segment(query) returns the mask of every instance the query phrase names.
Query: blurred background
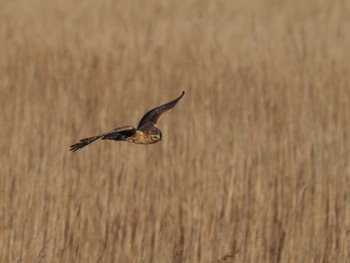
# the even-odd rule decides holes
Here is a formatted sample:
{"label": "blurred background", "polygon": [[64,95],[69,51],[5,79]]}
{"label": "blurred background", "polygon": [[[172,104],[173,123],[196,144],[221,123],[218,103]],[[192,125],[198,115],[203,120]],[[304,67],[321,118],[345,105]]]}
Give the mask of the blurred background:
{"label": "blurred background", "polygon": [[[197,0],[175,1],[166,0],[136,1],[88,0],[84,1],[0,0],[0,148],[0,262],[205,262],[350,262],[350,184],[349,142],[350,94],[350,2],[341,0],[331,1],[261,1]],[[73,154],[68,151],[70,145],[82,138],[108,131],[123,125],[136,125],[145,112],[180,95],[184,89],[186,94],[173,111],[167,114],[159,124],[164,136],[160,143],[146,146],[117,142],[99,141]]]}

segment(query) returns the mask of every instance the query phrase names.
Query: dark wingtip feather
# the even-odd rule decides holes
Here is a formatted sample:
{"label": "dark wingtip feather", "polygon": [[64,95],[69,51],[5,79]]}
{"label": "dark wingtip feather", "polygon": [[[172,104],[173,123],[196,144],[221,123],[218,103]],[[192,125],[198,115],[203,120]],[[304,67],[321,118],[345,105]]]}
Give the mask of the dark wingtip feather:
{"label": "dark wingtip feather", "polygon": [[86,146],[87,145],[89,144],[85,142],[81,142],[71,145],[69,151],[74,152]]}
{"label": "dark wingtip feather", "polygon": [[88,145],[101,137],[102,136],[93,136],[95,137],[91,137],[80,140],[78,143],[71,145],[69,151],[75,152],[76,151]]}
{"label": "dark wingtip feather", "polygon": [[179,98],[180,99],[185,95],[185,91],[183,91]]}
{"label": "dark wingtip feather", "polygon": [[175,106],[178,102],[180,100],[184,97],[185,93],[185,91],[183,91],[179,97],[170,102],[171,103],[175,104],[172,106]]}
{"label": "dark wingtip feather", "polygon": [[185,91],[183,91],[181,95],[173,101],[174,105],[175,106],[178,102],[180,100],[184,97],[185,93]]}

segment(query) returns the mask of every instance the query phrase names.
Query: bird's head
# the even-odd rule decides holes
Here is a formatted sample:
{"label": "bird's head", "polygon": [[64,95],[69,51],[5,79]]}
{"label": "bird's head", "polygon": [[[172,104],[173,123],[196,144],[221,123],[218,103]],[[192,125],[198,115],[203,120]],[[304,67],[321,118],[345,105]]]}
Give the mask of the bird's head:
{"label": "bird's head", "polygon": [[162,135],[161,131],[157,129],[158,130],[155,130],[151,132],[151,136],[153,140],[154,141],[156,142],[161,140],[162,139]]}

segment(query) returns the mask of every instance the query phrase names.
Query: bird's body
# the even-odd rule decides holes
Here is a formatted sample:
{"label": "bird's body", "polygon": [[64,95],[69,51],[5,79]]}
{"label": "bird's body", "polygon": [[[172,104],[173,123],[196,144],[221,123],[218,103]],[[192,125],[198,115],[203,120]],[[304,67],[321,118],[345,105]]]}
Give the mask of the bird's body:
{"label": "bird's body", "polygon": [[81,140],[77,143],[70,146],[70,151],[76,151],[82,148],[99,139],[106,140],[125,141],[134,143],[139,144],[153,144],[159,142],[162,138],[162,134],[160,130],[157,126],[157,124],[164,113],[171,111],[172,109],[183,96],[184,96],[185,92],[183,92],[178,98],[172,101],[161,106],[155,108],[146,113],[142,118],[139,123],[137,128],[130,126],[126,126],[120,127],[115,129],[110,132],[104,133],[99,135],[86,138]]}
{"label": "bird's body", "polygon": [[137,130],[133,135],[126,138],[125,137],[125,141],[134,143],[139,144],[152,144],[157,143],[160,139],[161,141],[161,137],[158,136],[152,137],[152,135]]}

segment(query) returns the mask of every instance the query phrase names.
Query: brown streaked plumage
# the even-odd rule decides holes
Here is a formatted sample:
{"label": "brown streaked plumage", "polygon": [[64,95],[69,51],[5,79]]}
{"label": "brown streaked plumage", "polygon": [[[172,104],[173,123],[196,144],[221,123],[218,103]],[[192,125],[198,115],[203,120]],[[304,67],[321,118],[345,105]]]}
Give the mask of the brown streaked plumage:
{"label": "brown streaked plumage", "polygon": [[184,96],[185,92],[183,91],[181,95],[176,99],[165,104],[150,110],[142,117],[139,123],[137,129],[132,126],[125,126],[117,128],[109,132],[105,133],[99,135],[86,138],[81,140],[77,143],[70,146],[70,151],[74,152],[82,148],[99,139],[106,140],[125,141],[140,144],[151,144],[156,143],[162,139],[162,134],[160,130],[157,125],[164,113],[171,111],[182,97]]}

